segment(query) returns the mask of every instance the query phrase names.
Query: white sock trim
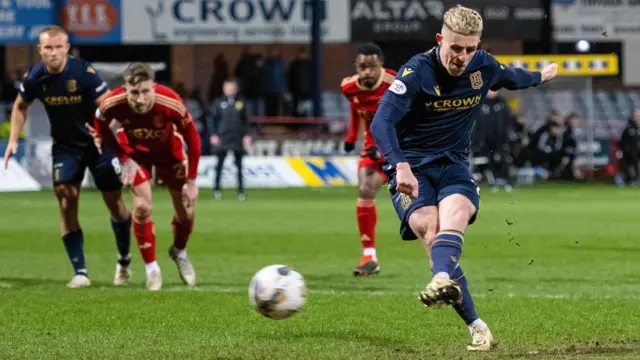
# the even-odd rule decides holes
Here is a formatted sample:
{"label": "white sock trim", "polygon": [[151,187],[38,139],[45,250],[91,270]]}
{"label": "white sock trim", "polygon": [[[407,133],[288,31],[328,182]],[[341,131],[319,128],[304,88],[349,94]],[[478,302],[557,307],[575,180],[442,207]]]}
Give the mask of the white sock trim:
{"label": "white sock trim", "polygon": [[436,234],[436,240],[439,235],[451,235],[460,238],[461,242],[464,243],[464,235],[458,232],[452,231],[442,231]]}
{"label": "white sock trim", "polygon": [[479,318],[478,318],[469,325],[468,324],[468,328],[470,332],[471,333],[474,327],[487,327],[487,324]]}
{"label": "white sock trim", "polygon": [[152,272],[156,271],[160,272],[160,268],[156,260],[154,262],[147,264],[145,264],[145,270],[148,277]]}
{"label": "white sock trim", "polygon": [[364,248],[363,251],[363,255],[366,256],[372,256],[374,260],[377,260],[376,248]]}

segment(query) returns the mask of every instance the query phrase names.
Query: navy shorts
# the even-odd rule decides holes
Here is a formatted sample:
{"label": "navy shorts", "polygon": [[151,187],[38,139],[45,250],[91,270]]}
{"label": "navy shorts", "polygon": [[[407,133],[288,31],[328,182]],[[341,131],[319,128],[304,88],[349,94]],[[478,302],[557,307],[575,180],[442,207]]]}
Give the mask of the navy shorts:
{"label": "navy shorts", "polygon": [[469,221],[469,225],[475,221],[479,208],[480,199],[479,188],[473,179],[472,175],[468,168],[462,164],[446,162],[448,163],[430,164],[412,170],[417,179],[419,186],[419,194],[416,199],[412,199],[408,196],[396,191],[396,184],[395,173],[390,176],[389,181],[389,190],[394,207],[401,222],[400,229],[400,234],[403,240],[416,240],[417,236],[411,229],[409,225],[409,217],[412,212],[417,209],[426,206],[435,206],[446,197],[453,194],[459,194],[464,196],[470,200],[476,208],[476,212]]}
{"label": "navy shorts", "polygon": [[123,187],[120,181],[120,164],[118,158],[113,155],[113,153],[104,148],[101,155],[94,147],[90,147],[84,150],[84,152],[70,150],[54,146],[52,150],[53,164],[52,174],[54,187],[55,185],[70,184],[81,185],[87,168],[89,169],[94,179],[97,188],[102,192],[110,192],[119,190]]}

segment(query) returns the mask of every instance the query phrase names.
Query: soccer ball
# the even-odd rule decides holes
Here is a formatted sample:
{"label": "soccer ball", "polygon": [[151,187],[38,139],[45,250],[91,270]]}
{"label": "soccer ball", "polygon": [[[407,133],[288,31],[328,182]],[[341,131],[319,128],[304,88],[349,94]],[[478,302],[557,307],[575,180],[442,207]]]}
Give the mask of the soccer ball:
{"label": "soccer ball", "polygon": [[301,274],[285,265],[271,265],[263,268],[254,275],[248,289],[249,300],[252,306],[260,313],[266,317],[276,320],[288,318],[299,310],[306,303],[307,290],[305,281]]}

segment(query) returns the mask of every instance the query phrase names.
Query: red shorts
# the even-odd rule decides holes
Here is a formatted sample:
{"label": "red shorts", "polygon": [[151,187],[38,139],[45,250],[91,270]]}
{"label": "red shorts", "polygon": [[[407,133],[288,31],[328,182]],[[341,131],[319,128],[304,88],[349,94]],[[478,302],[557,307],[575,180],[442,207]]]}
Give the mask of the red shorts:
{"label": "red shorts", "polygon": [[383,170],[384,157],[383,159],[382,155],[379,160],[374,160],[370,157],[361,155],[358,167],[358,169],[365,168],[370,168],[376,170],[380,175],[385,183],[389,180],[388,179]]}
{"label": "red shorts", "polygon": [[154,161],[148,158],[134,155],[133,159],[139,164],[145,176],[138,174],[136,175],[133,186],[137,186],[151,179],[151,169],[155,167],[157,176],[161,179],[168,188],[174,190],[181,190],[187,179],[186,177],[187,161],[183,161],[175,159],[167,159],[160,163]]}

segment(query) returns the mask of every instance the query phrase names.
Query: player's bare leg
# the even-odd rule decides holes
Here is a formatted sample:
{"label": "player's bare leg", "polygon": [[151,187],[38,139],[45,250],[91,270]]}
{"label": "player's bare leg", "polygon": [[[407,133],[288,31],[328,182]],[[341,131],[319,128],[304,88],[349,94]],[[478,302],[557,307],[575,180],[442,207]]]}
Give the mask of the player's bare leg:
{"label": "player's bare leg", "polygon": [[132,187],[132,193],[134,202],[133,217],[133,222],[134,234],[136,238],[140,252],[145,263],[145,269],[147,277],[147,289],[154,291],[162,289],[162,280],[160,268],[156,260],[156,240],[154,230],[153,222],[151,218],[152,212],[152,193],[149,181],[146,181],[136,186]]}
{"label": "player's bare leg", "polygon": [[54,189],[59,204],[59,208],[61,219],[61,234],[66,251],[74,269],[74,277],[66,284],[70,288],[78,288],[90,286],[90,281],[87,275],[83,249],[83,234],[78,219],[78,202],[80,194],[80,185],[76,184],[63,184],[61,185],[56,185]]}
{"label": "player's bare leg", "polygon": [[357,216],[358,227],[363,248],[363,253],[359,264],[353,272],[354,276],[362,276],[375,275],[380,272],[380,268],[376,253],[375,242],[375,229],[377,221],[377,212],[375,204],[375,195],[382,185],[384,181],[382,177],[375,168],[363,167],[358,170],[359,195],[358,195],[356,212]]}
{"label": "player's bare leg", "polygon": [[131,280],[132,274],[130,265],[131,261],[130,246],[130,238],[132,218],[130,213],[126,206],[122,194],[122,190],[110,192],[103,192],[102,197],[111,215],[111,223],[116,239],[116,243],[118,251],[118,257],[113,284],[117,286],[126,284]]}
{"label": "player's bare leg", "polygon": [[186,246],[194,224],[194,207],[189,205],[184,199],[182,190],[169,189],[171,196],[175,212],[172,224],[174,236],[174,243],[169,249],[169,256],[176,264],[181,280],[187,285],[192,286],[196,284],[196,275],[193,267],[187,256]]}

